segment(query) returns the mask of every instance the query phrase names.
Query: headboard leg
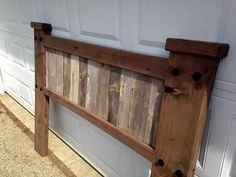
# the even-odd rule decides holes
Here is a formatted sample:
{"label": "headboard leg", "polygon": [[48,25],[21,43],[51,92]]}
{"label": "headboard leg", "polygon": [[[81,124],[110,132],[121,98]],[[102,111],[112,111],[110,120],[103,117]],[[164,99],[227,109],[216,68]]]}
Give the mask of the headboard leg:
{"label": "headboard leg", "polygon": [[212,87],[216,72],[220,59],[225,57],[228,52],[229,46],[224,44],[219,44],[203,42],[174,39],[168,39],[166,45],[166,49],[171,51],[169,61],[169,70],[166,75],[165,82],[165,93],[163,94],[157,135],[152,170],[152,177],[192,177],[193,175],[197,160],[206,119],[208,105]]}
{"label": "headboard leg", "polygon": [[43,89],[46,85],[46,53],[45,48],[42,42],[43,38],[42,39],[43,34],[50,34],[51,30],[51,25],[47,24],[42,24],[38,25],[38,23],[34,23],[32,22],[30,26],[34,28],[35,50],[35,141],[34,139],[35,145],[35,150],[42,156],[46,156],[48,153],[48,124],[49,98],[43,94]]}

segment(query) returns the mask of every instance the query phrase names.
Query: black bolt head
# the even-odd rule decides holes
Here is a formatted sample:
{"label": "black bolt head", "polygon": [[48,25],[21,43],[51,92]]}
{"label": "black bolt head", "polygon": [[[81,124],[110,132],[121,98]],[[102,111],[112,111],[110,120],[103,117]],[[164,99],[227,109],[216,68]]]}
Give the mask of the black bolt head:
{"label": "black bolt head", "polygon": [[158,166],[163,167],[164,165],[164,161],[161,159],[160,159],[156,162],[156,166]]}
{"label": "black bolt head", "polygon": [[193,72],[192,79],[195,81],[200,81],[202,77],[202,74],[199,72],[195,72],[194,74]]}
{"label": "black bolt head", "polygon": [[180,70],[177,68],[173,68],[171,72],[172,75],[174,76],[178,76],[180,74]]}
{"label": "black bolt head", "polygon": [[183,177],[183,174],[181,170],[176,170],[175,175],[176,173],[176,177]]}

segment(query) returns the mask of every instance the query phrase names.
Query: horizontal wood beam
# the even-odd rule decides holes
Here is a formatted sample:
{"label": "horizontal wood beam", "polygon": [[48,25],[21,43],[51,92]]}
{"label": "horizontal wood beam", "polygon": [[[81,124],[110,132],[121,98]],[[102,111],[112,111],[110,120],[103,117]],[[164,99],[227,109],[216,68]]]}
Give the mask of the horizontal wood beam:
{"label": "horizontal wood beam", "polygon": [[182,39],[172,38],[168,38],[166,42],[166,47],[165,45],[166,50],[168,50],[172,52],[178,52],[188,54],[203,56],[212,58],[213,59],[221,59],[227,56],[229,48],[229,45],[227,44],[215,43],[202,41],[198,41]]}
{"label": "horizontal wood beam", "polygon": [[84,42],[76,41],[48,35],[43,35],[43,44],[47,47],[55,49],[75,55],[81,56],[90,59],[94,60],[101,63],[107,64],[132,71],[151,76],[158,78],[163,80],[168,67],[168,60],[165,58],[154,56],[137,53],[118,49],[103,46]]}
{"label": "horizontal wood beam", "polygon": [[153,161],[153,156],[154,150],[149,146],[145,144],[129,134],[103,119],[87,111],[86,109],[67,100],[61,96],[56,94],[52,91],[44,87],[43,92],[43,93],[50,98],[54,100],[58,103],[64,106],[73,112],[78,114],[79,115],[104,131],[116,139],[125,144],[132,149],[150,161]]}

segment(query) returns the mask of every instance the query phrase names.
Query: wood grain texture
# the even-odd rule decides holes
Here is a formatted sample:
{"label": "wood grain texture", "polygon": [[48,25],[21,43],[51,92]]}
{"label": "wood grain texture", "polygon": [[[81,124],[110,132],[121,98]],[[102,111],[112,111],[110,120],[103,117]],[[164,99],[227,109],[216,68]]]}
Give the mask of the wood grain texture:
{"label": "wood grain texture", "polygon": [[70,78],[71,82],[70,91],[70,96],[71,94],[70,100],[74,102],[74,103],[78,103],[79,94],[80,82],[80,75],[79,77],[80,72],[79,57],[77,56],[72,55],[70,60],[71,62],[71,71],[70,71],[71,73]]}
{"label": "wood grain texture", "polygon": [[88,73],[87,60],[81,57],[79,59],[79,90],[78,99],[78,103],[80,106],[85,107],[86,103],[86,97],[87,83]]}
{"label": "wood grain texture", "polygon": [[146,120],[144,136],[144,142],[152,147],[155,147],[155,139],[158,122],[160,110],[161,99],[163,87],[163,81],[154,79],[151,79],[150,86],[150,98],[148,103],[147,111]]}
{"label": "wood grain texture", "polygon": [[168,68],[168,60],[165,58],[154,56],[137,53],[118,49],[112,48],[84,42],[71,40],[72,39],[64,39],[59,37],[44,35],[43,38],[43,42],[45,46],[51,48],[55,49],[72,54],[73,55],[77,55],[97,62],[106,64],[135,72],[142,74],[148,75],[163,80],[166,72]]}
{"label": "wood grain texture", "polygon": [[196,41],[183,39],[169,38],[168,38],[166,42],[166,44],[165,48],[170,51],[174,52],[178,52],[182,53],[195,55],[209,57],[209,59],[212,59],[219,60],[227,56],[229,49],[229,44],[215,43],[203,41]]}
{"label": "wood grain texture", "polygon": [[[197,156],[199,151],[201,139],[206,118],[206,114],[208,105],[210,92],[216,71],[217,64],[216,60],[209,59],[199,56],[188,55],[180,53],[171,53],[170,62],[170,68],[178,68],[183,72],[177,76],[172,76],[171,69],[165,81],[166,86],[180,90],[179,94],[164,92],[161,106],[160,117],[157,131],[155,157],[156,162],[160,159],[162,159],[166,165],[163,167],[153,163],[152,174],[153,177],[161,177],[172,176],[178,174],[182,174],[183,177],[191,177],[196,166]],[[201,78],[199,81],[195,81],[192,76],[195,72],[201,73]]]}
{"label": "wood grain texture", "polygon": [[97,98],[96,100],[97,94],[98,76],[99,68],[101,64],[98,63],[90,60],[88,60],[88,64],[87,66],[88,70],[87,85],[86,99],[86,103],[85,108],[92,112],[92,113],[96,113],[96,106]]}
{"label": "wood grain texture", "polygon": [[147,76],[139,75],[139,73],[136,77],[135,84],[135,86],[133,90],[133,94],[131,99],[130,102],[129,121],[129,131],[131,134],[132,132],[134,136],[143,141],[144,139],[144,135],[146,122],[148,111],[150,95],[150,78],[146,77]]}
{"label": "wood grain texture", "polygon": [[[47,62],[46,59],[46,50],[40,39],[44,33],[48,33],[49,34],[51,30],[49,29],[44,30],[44,26],[42,29],[35,29],[34,31],[35,43],[34,41],[35,51],[35,103],[36,101],[35,108],[35,140],[34,138],[35,144],[34,142],[35,150],[42,156],[46,156],[48,153],[48,126],[49,118],[48,120],[49,102],[49,97],[43,94],[42,90],[46,85],[46,80],[47,82],[46,75],[47,70],[46,67]],[[48,27],[48,25],[45,26]]]}
{"label": "wood grain texture", "polygon": [[97,89],[96,106],[96,114],[107,120],[108,118],[109,107],[108,103],[109,99],[109,93],[110,75],[110,67],[109,65],[101,64],[98,69],[99,69],[98,74]]}
{"label": "wood grain texture", "polygon": [[[71,62],[70,55],[65,53],[63,53],[63,95],[66,99],[71,100],[73,96],[71,93],[72,84],[71,77]],[[61,70],[60,65],[61,63],[58,62],[58,65],[57,65]],[[61,77],[61,75],[62,74],[58,73],[58,77]],[[58,81],[60,80],[59,78]],[[59,59],[57,60],[59,61]],[[59,84],[58,82],[57,84]]]}
{"label": "wood grain texture", "polygon": [[51,90],[76,104],[85,108],[92,113],[118,127],[146,144],[150,145],[154,135],[154,128],[153,123],[156,123],[159,115],[159,109],[155,107],[158,106],[161,99],[160,95],[162,91],[162,81],[158,80],[146,75],[144,75],[98,62],[62,52],[56,50],[48,49],[47,55],[48,59],[48,80],[52,80],[47,87]]}
{"label": "wood grain texture", "polygon": [[126,70],[122,70],[121,77],[120,95],[118,109],[117,122],[117,126],[122,129],[128,132],[129,132],[129,115],[131,107],[130,102],[131,98],[133,97],[135,85],[135,81],[137,74],[134,73]]}
{"label": "wood grain texture", "polygon": [[162,98],[163,88],[163,81],[154,79],[152,79],[151,84],[150,96],[150,100],[148,109],[148,113],[147,117],[145,133],[144,140],[147,144],[149,141],[149,145],[154,148],[155,146],[156,138],[156,134],[157,130],[160,111],[160,107]]}
{"label": "wood grain texture", "polygon": [[109,108],[108,121],[115,125],[117,124],[118,111],[119,107],[120,88],[121,75],[121,71],[123,71],[119,68],[111,66],[110,69],[110,76],[109,100]]}
{"label": "wood grain texture", "polygon": [[54,57],[53,56],[52,50],[51,49],[47,49],[46,53],[47,67],[47,87],[53,90],[56,86],[56,58]]}

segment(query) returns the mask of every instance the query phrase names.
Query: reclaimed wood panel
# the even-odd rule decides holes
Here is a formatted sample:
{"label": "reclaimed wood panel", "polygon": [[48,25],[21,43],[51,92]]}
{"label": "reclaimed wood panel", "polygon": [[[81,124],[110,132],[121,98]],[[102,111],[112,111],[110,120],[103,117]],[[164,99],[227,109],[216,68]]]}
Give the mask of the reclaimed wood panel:
{"label": "reclaimed wood panel", "polygon": [[163,82],[152,77],[124,69],[90,60],[78,56],[72,55],[52,49],[47,49],[48,64],[47,68],[48,82],[47,88],[51,90],[67,99],[68,100],[84,108],[88,111],[98,116],[99,118],[107,121],[119,128],[127,132],[144,143],[153,147],[154,143],[154,135],[156,131],[156,124],[158,123],[159,111],[162,89]]}

